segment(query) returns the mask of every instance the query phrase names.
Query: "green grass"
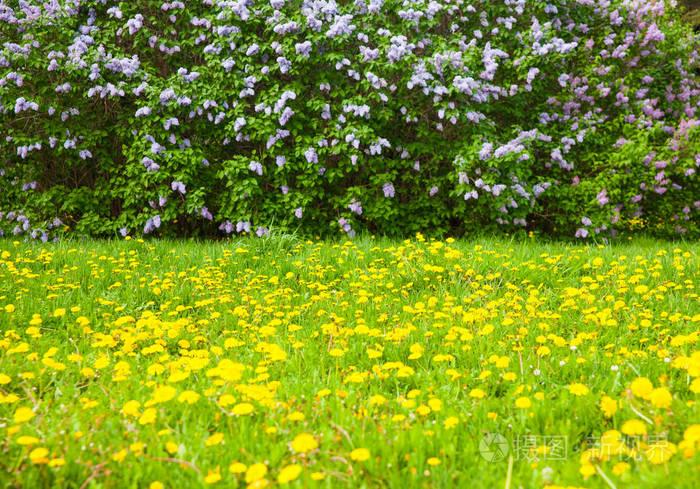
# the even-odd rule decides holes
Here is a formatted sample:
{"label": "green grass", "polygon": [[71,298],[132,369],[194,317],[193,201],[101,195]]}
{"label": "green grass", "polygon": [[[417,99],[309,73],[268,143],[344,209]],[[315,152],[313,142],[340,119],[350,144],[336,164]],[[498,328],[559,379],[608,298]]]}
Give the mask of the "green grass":
{"label": "green grass", "polygon": [[[302,471],[289,485],[299,487],[649,487],[695,487],[700,473],[700,410],[697,403],[700,379],[698,276],[700,244],[642,240],[602,247],[490,239],[448,242],[359,239],[352,242],[308,242],[291,236],[230,242],[94,241],[39,245],[0,240],[0,487],[153,487],[246,486],[246,473],[231,473],[231,464],[265,464],[268,472],[260,479],[250,470],[250,486],[277,485],[281,468],[297,464]],[[639,419],[646,435],[621,435],[628,448],[606,457],[585,452],[610,430],[627,430]],[[496,462],[480,451],[480,442],[494,432],[506,439],[508,454]],[[304,454],[293,440],[302,433],[311,434],[317,446]],[[566,450],[543,455],[527,449],[564,441]],[[599,404],[608,395],[619,408],[606,418]],[[630,386],[637,377],[648,377],[656,391]],[[353,449],[367,448],[369,459],[352,460]],[[195,403],[179,402],[184,391],[199,395]],[[572,383],[585,385],[582,396],[569,391]],[[207,447],[206,440],[221,432],[222,442]],[[129,400],[140,403],[132,412],[122,409]],[[516,407],[518,398],[527,398],[531,407]],[[22,418],[23,407],[32,409],[30,419]]]}

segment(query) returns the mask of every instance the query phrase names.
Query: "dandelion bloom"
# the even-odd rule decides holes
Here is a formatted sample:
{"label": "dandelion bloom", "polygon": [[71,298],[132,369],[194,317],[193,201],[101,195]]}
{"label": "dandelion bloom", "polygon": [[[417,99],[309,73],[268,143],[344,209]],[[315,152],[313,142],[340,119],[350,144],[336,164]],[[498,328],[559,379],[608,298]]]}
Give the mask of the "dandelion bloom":
{"label": "dandelion bloom", "polygon": [[370,457],[370,451],[366,448],[358,448],[353,450],[350,454],[350,458],[354,461],[362,462],[367,461]]}
{"label": "dandelion bloom", "polygon": [[291,443],[291,446],[294,451],[298,453],[306,453],[316,449],[319,445],[313,435],[306,433],[298,434]]}

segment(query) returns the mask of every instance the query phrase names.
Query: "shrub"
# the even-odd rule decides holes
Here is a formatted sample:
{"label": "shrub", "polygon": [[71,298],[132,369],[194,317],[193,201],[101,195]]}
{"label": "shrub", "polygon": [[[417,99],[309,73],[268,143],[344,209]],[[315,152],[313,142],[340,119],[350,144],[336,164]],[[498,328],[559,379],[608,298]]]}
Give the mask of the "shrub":
{"label": "shrub", "polygon": [[691,31],[664,1],[645,0],[381,1],[236,1],[168,2],[52,1],[38,5],[0,1],[0,189],[1,228],[8,232],[45,239],[62,230],[94,235],[125,233],[196,234],[267,233],[272,226],[312,234],[366,230],[383,234],[464,233],[474,229],[526,229],[580,237],[644,227],[657,234],[698,233],[698,137],[696,132],[699,86],[692,74],[699,61]]}

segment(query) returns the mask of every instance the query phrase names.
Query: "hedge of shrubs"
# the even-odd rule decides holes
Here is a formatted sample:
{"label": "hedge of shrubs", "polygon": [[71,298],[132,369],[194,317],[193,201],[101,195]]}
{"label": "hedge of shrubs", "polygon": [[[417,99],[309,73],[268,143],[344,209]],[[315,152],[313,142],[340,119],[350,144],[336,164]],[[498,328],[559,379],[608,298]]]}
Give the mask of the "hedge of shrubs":
{"label": "hedge of shrubs", "polygon": [[640,229],[656,235],[700,235],[700,156],[698,43],[673,2],[658,0],[302,0],[205,0],[189,2],[82,0],[0,1],[0,228],[4,233],[47,240],[69,231],[83,235],[195,235],[268,234],[272,228],[314,235],[366,231],[389,235],[467,233],[477,230],[525,230],[584,239]]}

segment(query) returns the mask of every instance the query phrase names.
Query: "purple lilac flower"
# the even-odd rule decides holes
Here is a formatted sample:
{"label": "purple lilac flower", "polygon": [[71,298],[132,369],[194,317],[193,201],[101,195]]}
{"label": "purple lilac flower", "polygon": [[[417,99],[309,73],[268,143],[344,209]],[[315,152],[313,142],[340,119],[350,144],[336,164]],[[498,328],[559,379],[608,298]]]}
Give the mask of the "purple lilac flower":
{"label": "purple lilac flower", "polygon": [[394,185],[390,182],[385,182],[382,188],[383,192],[383,193],[386,198],[393,198],[395,195],[395,190]]}
{"label": "purple lilac flower", "polygon": [[318,163],[318,155],[315,149],[316,148],[311,147],[306,150],[304,154],[306,159],[308,163],[314,163],[312,164]]}
{"label": "purple lilac flower", "polygon": [[161,225],[161,218],[158,214],[147,220],[145,225],[144,228],[144,234],[148,234],[159,228]]}
{"label": "purple lilac flower", "polygon": [[232,58],[227,58],[227,59],[221,62],[222,67],[224,68],[226,72],[230,72],[232,70],[236,63],[235,62]]}
{"label": "purple lilac flower", "polygon": [[251,161],[249,165],[249,169],[255,173],[261,176],[263,173],[263,168],[261,163],[256,161]]}
{"label": "purple lilac flower", "polygon": [[163,105],[167,104],[170,101],[176,98],[175,90],[171,88],[167,88],[162,91],[159,96],[160,103]]}
{"label": "purple lilac flower", "polygon": [[180,193],[181,194],[185,194],[186,192],[186,188],[184,183],[179,181],[173,181],[171,184],[171,188],[172,190]]}
{"label": "purple lilac flower", "polygon": [[267,236],[270,234],[268,228],[264,227],[258,227],[256,230],[256,235],[259,237]]}
{"label": "purple lilac flower", "polygon": [[126,24],[128,29],[129,34],[132,35],[136,34],[142,27],[144,18],[141,14],[137,14],[133,19],[129,19]]}
{"label": "purple lilac flower", "polygon": [[363,211],[361,203],[358,201],[353,199],[353,201],[348,205],[348,209],[354,213],[358,215],[362,215]]}
{"label": "purple lilac flower", "polygon": [[228,220],[224,222],[219,226],[219,229],[227,234],[231,234],[234,229],[234,225]]}
{"label": "purple lilac flower", "polygon": [[596,198],[600,206],[603,206],[609,203],[609,198],[607,194],[607,190],[603,189],[597,194]]}
{"label": "purple lilac flower", "polygon": [[29,110],[38,111],[39,107],[36,102],[28,101],[23,97],[20,97],[16,100],[14,110],[15,114],[18,114],[24,111]]}
{"label": "purple lilac flower", "polygon": [[296,53],[304,57],[309,57],[312,47],[312,45],[310,41],[306,41],[304,42],[295,44],[295,47]]}
{"label": "purple lilac flower", "polygon": [[479,156],[481,160],[486,160],[490,158],[492,156],[494,147],[493,144],[489,143],[484,143],[479,153]]}
{"label": "purple lilac flower", "polygon": [[338,218],[338,223],[342,230],[350,237],[354,237],[355,233],[350,224],[345,218],[340,218],[339,220]]}
{"label": "purple lilac flower", "polygon": [[289,72],[292,66],[292,64],[289,60],[284,57],[279,56],[276,60],[280,69],[281,74],[285,74]]}
{"label": "purple lilac flower", "polygon": [[279,117],[278,121],[281,126],[283,126],[287,124],[287,123],[295,113],[290,107],[285,107],[282,113]]}
{"label": "purple lilac flower", "polygon": [[179,120],[176,118],[169,118],[164,122],[163,126],[166,131],[171,129],[170,128],[173,126],[179,126]]}
{"label": "purple lilac flower", "polygon": [[159,170],[160,166],[151,159],[145,156],[142,160],[142,163],[148,172],[155,172]]}
{"label": "purple lilac flower", "polygon": [[246,119],[242,117],[238,117],[234,122],[234,130],[235,132],[239,132],[246,124]]}

